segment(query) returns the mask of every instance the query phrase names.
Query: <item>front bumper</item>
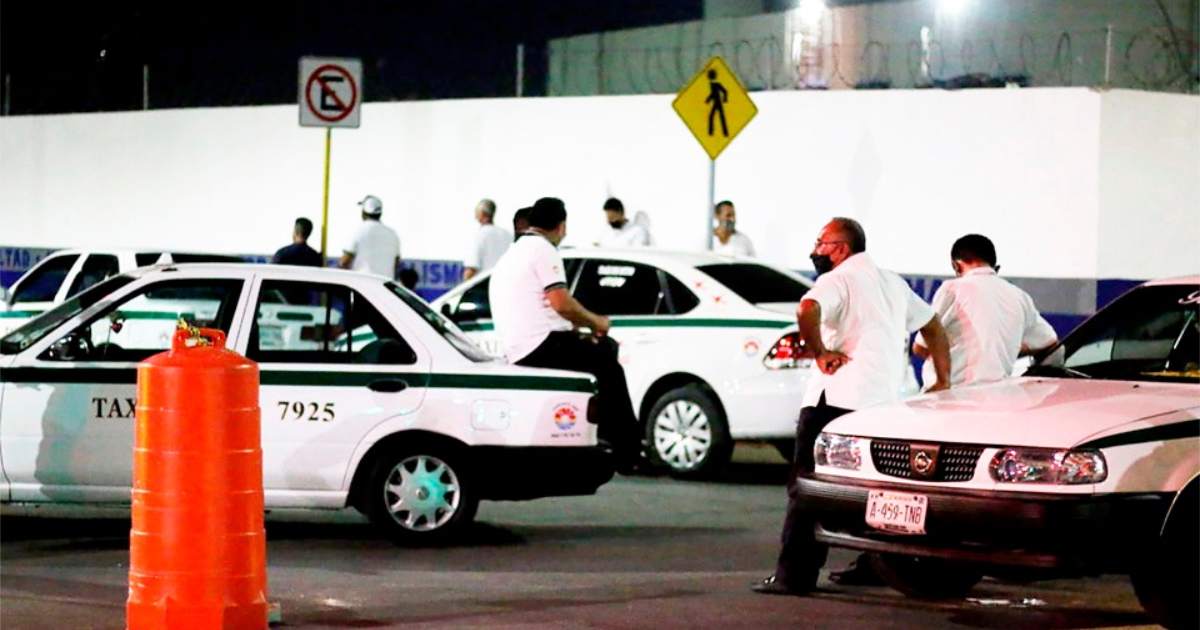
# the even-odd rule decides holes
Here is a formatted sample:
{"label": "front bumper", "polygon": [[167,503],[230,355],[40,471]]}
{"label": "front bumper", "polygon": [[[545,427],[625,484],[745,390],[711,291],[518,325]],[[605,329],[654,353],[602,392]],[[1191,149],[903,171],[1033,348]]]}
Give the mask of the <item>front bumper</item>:
{"label": "front bumper", "polygon": [[[864,551],[944,558],[980,564],[1085,571],[1125,571],[1143,550],[1146,544],[1156,538],[1173,496],[1168,494],[1140,493],[1136,494],[1074,495],[996,492],[870,482],[814,475],[798,478],[796,491],[802,508],[815,519],[815,538],[830,545]],[[929,498],[924,536],[886,533],[866,525],[865,514],[868,492],[875,489],[924,494]]]}
{"label": "front bumper", "polygon": [[608,451],[599,447],[517,447],[477,446],[470,450],[472,470],[480,484],[480,498],[492,500],[521,500],[552,496],[583,495],[594,494],[599,487],[610,480],[614,474],[613,458]]}

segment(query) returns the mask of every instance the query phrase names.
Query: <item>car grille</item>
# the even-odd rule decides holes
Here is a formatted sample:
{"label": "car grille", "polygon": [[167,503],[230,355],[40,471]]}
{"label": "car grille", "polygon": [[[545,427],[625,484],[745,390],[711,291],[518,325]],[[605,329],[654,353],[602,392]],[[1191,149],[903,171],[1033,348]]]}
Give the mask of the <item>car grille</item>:
{"label": "car grille", "polygon": [[[938,482],[955,482],[968,481],[973,478],[977,463],[983,451],[983,447],[951,444],[941,444],[937,460],[937,464],[933,476],[923,480]],[[871,440],[871,455],[875,468],[884,475],[909,479],[920,478],[913,472],[910,462],[911,444],[907,442],[880,440]]]}

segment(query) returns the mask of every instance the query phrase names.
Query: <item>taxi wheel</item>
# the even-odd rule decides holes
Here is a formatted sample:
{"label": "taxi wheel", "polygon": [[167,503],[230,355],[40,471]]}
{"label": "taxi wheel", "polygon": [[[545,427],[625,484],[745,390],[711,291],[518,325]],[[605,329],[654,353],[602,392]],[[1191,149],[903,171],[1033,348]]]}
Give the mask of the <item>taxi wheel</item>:
{"label": "taxi wheel", "polygon": [[706,478],[718,471],[728,463],[733,447],[724,414],[714,400],[712,392],[697,383],[671,390],[662,395],[652,408],[646,423],[646,440],[649,446],[648,451],[653,464],[665,466],[673,475],[685,478]]}
{"label": "taxi wheel", "polygon": [[1132,584],[1139,602],[1154,621],[1168,628],[1200,628],[1200,609],[1196,604],[1196,593],[1200,591],[1200,538],[1196,535],[1200,528],[1200,486],[1193,482],[1178,498],[1161,537],[1155,541],[1131,575]]}
{"label": "taxi wheel", "polygon": [[983,579],[982,571],[969,565],[936,558],[906,556],[891,554],[870,554],[871,566],[887,585],[909,597],[923,599],[954,599],[964,597]]}
{"label": "taxi wheel", "polygon": [[409,448],[386,453],[377,458],[366,490],[365,511],[370,520],[396,542],[404,544],[434,544],[444,542],[473,520],[479,503],[469,476],[464,467],[464,459],[452,449],[432,445],[425,447]]}

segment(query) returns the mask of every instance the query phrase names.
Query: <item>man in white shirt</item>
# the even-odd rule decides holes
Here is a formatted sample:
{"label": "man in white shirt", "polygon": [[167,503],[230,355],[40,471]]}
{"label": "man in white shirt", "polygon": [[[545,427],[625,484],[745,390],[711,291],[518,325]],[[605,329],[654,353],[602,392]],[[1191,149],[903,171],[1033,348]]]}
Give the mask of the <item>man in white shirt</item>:
{"label": "man in white shirt", "polygon": [[475,209],[475,217],[480,226],[476,234],[472,248],[464,262],[463,281],[468,280],[478,273],[492,268],[508,248],[513,239],[512,235],[502,228],[494,224],[494,219],[496,208],[494,201],[485,198],[478,203]]}
{"label": "man in white shirt", "polygon": [[355,231],[351,240],[344,248],[338,267],[384,276],[394,280],[400,260],[400,243],[396,232],[381,222],[382,201],[373,195],[367,195],[358,204],[361,211],[362,223]]}
{"label": "man in white shirt", "polygon": [[[594,416],[600,438],[611,446],[618,472],[630,472],[635,468],[641,456],[641,435],[630,397],[624,371],[617,359],[617,344],[606,336],[610,326],[609,318],[587,310],[569,293],[564,263],[556,248],[566,234],[566,211],[562,200],[543,197],[535,203],[528,216],[529,230],[511,246],[495,267],[490,279],[489,298],[494,325],[507,361],[518,365],[578,371],[593,374],[597,382]],[[588,335],[572,329],[576,326],[591,329]]]}
{"label": "man in white shirt", "polygon": [[713,251],[717,254],[740,257],[754,257],[756,254],[751,241],[746,235],[736,230],[736,210],[733,203],[727,199],[718,203],[714,209],[714,215],[717,225],[713,232],[715,239],[713,245]]}
{"label": "man in white shirt", "polygon": [[[1056,332],[1039,313],[1031,297],[1025,292],[997,275],[998,268],[994,244],[984,235],[969,234],[955,241],[951,250],[951,263],[957,277],[942,284],[933,297],[932,306],[944,326],[950,342],[951,370],[950,381],[954,387],[996,381],[1009,376],[1018,357],[1038,352],[1057,342]],[[923,358],[929,353],[921,337],[913,345],[913,353]],[[927,380],[933,377],[933,367],[927,361],[922,376]]]}
{"label": "man in white shirt", "polygon": [[896,356],[911,333],[920,330],[929,343],[937,377],[928,392],[949,388],[950,360],[945,332],[929,305],[925,304],[896,273],[878,268],[866,252],[866,234],[856,220],[836,217],[823,228],[810,256],[819,275],[813,287],[804,296],[796,312],[806,355],[814,359],[818,371],[810,375],[797,426],[794,474],[788,488],[789,502],[781,538],[782,546],[775,573],[752,588],[764,594],[803,595],[815,588],[818,574],[826,559],[828,548],[814,539],[812,518],[805,514],[796,499],[794,477],[813,473],[813,449],[817,436],[830,421],[848,412],[897,399],[906,367]]}
{"label": "man in white shirt", "polygon": [[628,221],[625,216],[624,206],[620,199],[614,197],[606,200],[603,206],[606,215],[606,219],[611,229],[601,240],[599,246],[609,248],[623,248],[646,247],[651,244],[650,235],[644,226]]}

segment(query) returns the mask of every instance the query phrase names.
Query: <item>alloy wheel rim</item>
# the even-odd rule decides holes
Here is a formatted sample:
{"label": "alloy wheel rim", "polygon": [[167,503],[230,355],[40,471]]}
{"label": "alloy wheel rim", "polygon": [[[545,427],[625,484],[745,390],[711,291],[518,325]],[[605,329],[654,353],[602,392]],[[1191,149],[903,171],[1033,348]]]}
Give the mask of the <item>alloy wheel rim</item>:
{"label": "alloy wheel rim", "polygon": [[383,487],[385,504],[392,519],[404,529],[419,532],[430,532],[443,526],[457,513],[461,499],[460,482],[455,472],[443,461],[430,455],[415,455],[400,461],[388,474]]}
{"label": "alloy wheel rim", "polygon": [[698,403],[683,399],[670,402],[663,408],[655,419],[653,438],[657,455],[665,463],[674,469],[683,471],[696,469],[704,462],[710,452],[713,440],[712,429],[709,419]]}

